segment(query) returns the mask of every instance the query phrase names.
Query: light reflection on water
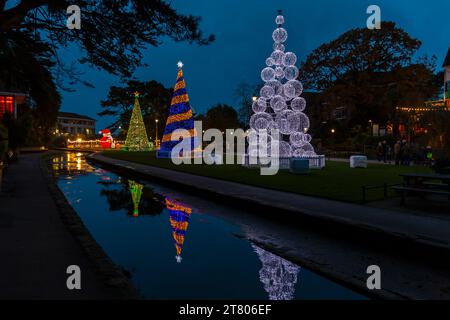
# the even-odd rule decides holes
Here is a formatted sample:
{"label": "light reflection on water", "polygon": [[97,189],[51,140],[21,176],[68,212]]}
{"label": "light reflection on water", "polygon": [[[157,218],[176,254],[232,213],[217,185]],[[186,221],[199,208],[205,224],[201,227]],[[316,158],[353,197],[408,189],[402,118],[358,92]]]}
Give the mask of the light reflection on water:
{"label": "light reflection on water", "polygon": [[66,153],[51,159],[50,166],[58,178],[58,185],[96,240],[113,260],[130,274],[131,280],[144,297],[159,299],[263,299],[280,300],[303,299],[363,299],[359,295],[234,235],[245,233],[239,226],[222,218],[217,211],[237,211],[190,196],[153,184],[128,179],[88,164],[82,154]]}

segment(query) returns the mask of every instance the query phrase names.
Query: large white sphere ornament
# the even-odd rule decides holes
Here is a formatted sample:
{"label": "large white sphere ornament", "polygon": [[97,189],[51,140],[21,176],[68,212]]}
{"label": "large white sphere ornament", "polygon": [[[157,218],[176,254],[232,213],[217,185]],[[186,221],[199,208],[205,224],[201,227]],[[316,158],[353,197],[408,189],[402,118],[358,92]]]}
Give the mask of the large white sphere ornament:
{"label": "large white sphere ornament", "polygon": [[297,56],[292,52],[287,52],[283,58],[283,65],[286,66],[294,66],[297,60]]}
{"label": "large white sphere ornament", "polygon": [[272,52],[271,57],[275,62],[275,65],[279,66],[282,65],[282,61],[284,56],[284,52],[280,50],[276,50]]}
{"label": "large white sphere ornament", "polygon": [[305,143],[301,148],[305,153],[310,152],[314,152],[314,150],[313,146],[309,143]]}
{"label": "large white sphere ornament", "polygon": [[284,52],[285,50],[285,46],[283,44],[279,43],[274,43],[273,48],[273,50],[278,50]]}
{"label": "large white sphere ornament", "polygon": [[297,78],[299,74],[299,71],[297,67],[293,66],[287,66],[284,71],[285,71],[285,76],[287,80],[293,80]]}
{"label": "large white sphere ornament", "polygon": [[298,126],[299,131],[306,133],[309,130],[310,124],[309,118],[304,113],[300,112],[295,112],[297,118],[299,122],[299,128]]}
{"label": "large white sphere ornament", "polygon": [[300,121],[298,114],[294,112],[291,110],[284,110],[280,112],[277,115],[275,120],[279,128],[280,133],[287,135],[289,135],[297,131],[299,127]]}
{"label": "large white sphere ornament", "polygon": [[303,149],[299,148],[292,150],[292,157],[296,158],[300,158],[304,157],[304,155],[305,151]]}
{"label": "large white sphere ornament", "polygon": [[261,97],[268,100],[269,99],[270,99],[275,95],[275,91],[273,87],[266,85],[265,86],[261,88],[260,93]]}
{"label": "large white sphere ornament", "polygon": [[275,63],[274,59],[270,57],[266,59],[266,65],[270,67],[274,65]]}
{"label": "large white sphere ornament", "polygon": [[276,78],[281,79],[285,77],[285,74],[283,68],[279,66],[275,68],[275,74]]}
{"label": "large white sphere ornament", "polygon": [[267,106],[267,105],[266,101],[262,101],[265,103],[259,103],[259,101],[255,101],[254,103],[253,101],[252,110],[256,113],[260,113],[265,111]]}
{"label": "large white sphere ornament", "polygon": [[274,90],[276,95],[280,95],[283,94],[283,86],[280,81],[276,80],[271,80],[266,83],[266,85],[271,86]]}
{"label": "large white sphere ornament", "polygon": [[281,25],[284,24],[285,21],[283,16],[282,15],[278,15],[275,20],[275,21],[277,25]]}
{"label": "large white sphere ornament", "polygon": [[304,134],[303,137],[303,141],[306,143],[310,143],[312,139],[312,136],[309,134]]}
{"label": "large white sphere ornament", "polygon": [[[284,141],[279,141],[279,145],[278,156],[281,158],[288,158],[292,156],[292,149],[289,143],[288,143]],[[276,151],[273,153],[277,154]]]}
{"label": "large white sphere ornament", "polygon": [[279,130],[278,124],[274,121],[271,121],[268,126],[268,129],[269,133],[273,130]]}
{"label": "large white sphere ornament", "polygon": [[303,86],[300,81],[296,80],[290,80],[284,84],[284,93],[287,97],[292,98],[299,97],[303,92]]}
{"label": "large white sphere ornament", "polygon": [[280,28],[275,29],[273,33],[272,37],[275,43],[284,43],[287,39],[288,35],[286,30],[284,28],[280,27]]}
{"label": "large white sphere ornament", "polygon": [[265,82],[272,80],[275,78],[275,72],[273,68],[267,67],[262,70],[261,75],[262,80]]}
{"label": "large white sphere ornament", "polygon": [[271,115],[265,112],[261,112],[263,113],[257,113],[252,115],[250,119],[250,128],[258,132],[262,130],[266,130],[268,128],[269,124],[273,119]]}
{"label": "large white sphere ornament", "polygon": [[291,108],[294,112],[295,111],[301,112],[305,110],[306,106],[306,101],[304,98],[300,97],[296,98],[291,101]]}
{"label": "large white sphere ornament", "polygon": [[295,98],[295,88],[291,85],[292,84],[286,83],[282,86],[284,87],[283,92],[285,96],[289,99]]}
{"label": "large white sphere ornament", "polygon": [[276,95],[271,99],[270,104],[271,108],[276,112],[279,112],[287,108],[287,105],[285,100],[283,96],[279,95]]}
{"label": "large white sphere ornament", "polygon": [[295,147],[300,147],[304,145],[305,144],[304,137],[304,133],[300,132],[295,132],[291,134],[289,138],[290,139],[290,143]]}

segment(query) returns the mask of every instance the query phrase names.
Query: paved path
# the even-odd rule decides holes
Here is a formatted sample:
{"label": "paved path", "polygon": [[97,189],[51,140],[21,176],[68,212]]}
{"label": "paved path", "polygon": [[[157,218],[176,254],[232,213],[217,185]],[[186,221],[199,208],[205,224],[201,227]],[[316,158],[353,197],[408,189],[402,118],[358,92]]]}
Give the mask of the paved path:
{"label": "paved path", "polygon": [[[346,203],[273,190],[246,185],[155,167],[114,159],[97,154],[92,154],[89,158],[133,172],[142,176],[155,177],[177,183],[194,190],[205,190],[231,199],[241,200],[260,205],[281,209],[330,222],[343,224],[365,230],[377,232],[414,241],[421,244],[430,245],[447,250],[450,244],[450,219],[415,215],[404,212],[370,207],[361,205]],[[274,214],[279,213],[273,209]]]}
{"label": "paved path", "polygon": [[[35,154],[21,155],[19,162],[9,167],[5,176],[4,193],[0,193],[0,299],[101,299],[116,298],[110,289],[101,282],[93,271],[91,264],[78,244],[62,222],[58,210],[50,193],[40,167],[40,154]],[[82,290],[68,290],[66,286],[66,268],[70,265],[79,265],[82,273]]]}

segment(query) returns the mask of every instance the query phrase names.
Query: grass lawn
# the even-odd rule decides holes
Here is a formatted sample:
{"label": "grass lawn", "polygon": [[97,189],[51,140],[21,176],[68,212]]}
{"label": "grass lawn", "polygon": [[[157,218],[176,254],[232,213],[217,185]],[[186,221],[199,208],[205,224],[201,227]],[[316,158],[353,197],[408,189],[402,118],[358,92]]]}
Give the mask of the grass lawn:
{"label": "grass lawn", "polygon": [[[398,174],[412,172],[432,172],[429,168],[416,166],[410,167],[398,167],[371,163],[367,169],[350,169],[347,162],[327,161],[325,170],[312,170],[309,175],[296,175],[280,170],[276,176],[260,176],[260,169],[248,169],[238,165],[209,166],[205,165],[174,165],[170,159],[157,159],[154,152],[136,152],[108,151],[101,154],[109,157],[154,166],[225,180],[279,190],[337,200],[349,202],[360,202],[362,198],[362,185],[381,185],[385,182],[389,184],[401,183],[402,179]],[[383,189],[368,190],[367,199],[370,201],[383,199]]]}

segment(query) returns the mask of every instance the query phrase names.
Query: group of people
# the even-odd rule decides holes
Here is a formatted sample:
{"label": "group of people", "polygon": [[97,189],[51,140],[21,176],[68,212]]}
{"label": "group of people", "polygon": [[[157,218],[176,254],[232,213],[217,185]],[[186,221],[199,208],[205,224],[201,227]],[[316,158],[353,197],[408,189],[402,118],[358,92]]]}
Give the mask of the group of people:
{"label": "group of people", "polygon": [[412,161],[419,162],[424,162],[432,160],[432,151],[430,146],[420,148],[418,144],[410,143],[405,140],[399,140],[391,147],[385,139],[384,141],[378,143],[376,151],[377,155],[377,159],[379,162],[390,163],[394,160],[396,166],[402,165],[409,166]]}

